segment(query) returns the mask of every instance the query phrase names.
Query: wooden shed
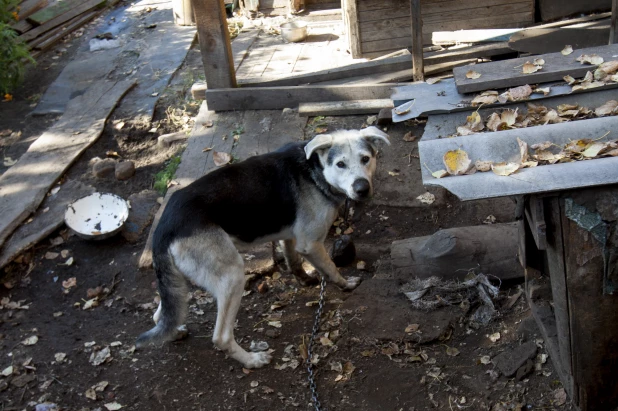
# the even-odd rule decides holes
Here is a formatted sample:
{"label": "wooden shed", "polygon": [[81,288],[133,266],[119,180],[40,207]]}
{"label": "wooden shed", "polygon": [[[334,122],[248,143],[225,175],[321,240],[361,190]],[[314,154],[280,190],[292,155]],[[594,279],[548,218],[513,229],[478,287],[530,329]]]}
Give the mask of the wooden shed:
{"label": "wooden shed", "polygon": [[[411,31],[410,0],[344,0],[344,19],[349,40],[350,50],[354,58],[366,57],[371,58],[393,51],[412,46]],[[452,31],[464,29],[519,28],[533,24],[535,15],[535,0],[421,0],[421,13],[423,24],[423,44],[430,44],[433,31]]]}

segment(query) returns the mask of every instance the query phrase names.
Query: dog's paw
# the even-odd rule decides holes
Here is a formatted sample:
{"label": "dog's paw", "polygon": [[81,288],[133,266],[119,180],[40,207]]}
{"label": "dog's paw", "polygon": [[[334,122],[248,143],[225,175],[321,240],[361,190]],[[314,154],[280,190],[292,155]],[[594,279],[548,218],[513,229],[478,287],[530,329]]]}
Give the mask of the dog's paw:
{"label": "dog's paw", "polygon": [[363,278],[359,277],[348,277],[346,280],[346,284],[342,289],[347,291],[352,290],[359,286]]}
{"label": "dog's paw", "polygon": [[176,332],[172,339],[172,340],[176,341],[184,339],[188,337],[188,333],[189,333],[187,326],[183,324],[177,327]]}
{"label": "dog's paw", "polygon": [[320,279],[319,275],[316,270],[312,270],[308,272],[303,271],[295,272],[294,274],[296,278],[302,286],[312,286],[320,284]]}
{"label": "dog's paw", "polygon": [[269,349],[269,345],[267,342],[263,341],[252,341],[250,347],[250,351],[255,352],[265,351]]}
{"label": "dog's paw", "polygon": [[254,352],[250,353],[251,357],[244,365],[245,368],[250,369],[256,368],[260,368],[270,363],[272,359],[272,354],[268,351],[262,351],[260,352]]}

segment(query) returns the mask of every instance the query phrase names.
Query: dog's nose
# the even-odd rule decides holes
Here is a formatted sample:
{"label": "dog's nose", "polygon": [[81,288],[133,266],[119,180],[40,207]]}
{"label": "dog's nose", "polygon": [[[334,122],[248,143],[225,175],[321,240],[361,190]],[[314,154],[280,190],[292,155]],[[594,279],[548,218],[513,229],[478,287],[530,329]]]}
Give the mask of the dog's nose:
{"label": "dog's nose", "polygon": [[367,197],[369,195],[370,189],[370,184],[368,180],[366,179],[357,179],[353,184],[352,188],[353,188],[354,192],[361,198]]}

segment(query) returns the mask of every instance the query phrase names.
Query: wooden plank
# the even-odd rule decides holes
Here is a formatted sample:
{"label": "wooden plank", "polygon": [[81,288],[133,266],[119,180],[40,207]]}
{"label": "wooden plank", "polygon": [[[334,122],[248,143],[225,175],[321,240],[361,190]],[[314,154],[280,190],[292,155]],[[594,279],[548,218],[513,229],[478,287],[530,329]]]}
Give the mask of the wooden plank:
{"label": "wooden plank", "polygon": [[357,0],[343,0],[343,4],[344,6],[343,11],[346,21],[347,37],[349,50],[353,58],[361,58],[361,42],[358,13],[357,8]]}
{"label": "wooden plank", "polygon": [[612,0],[611,22],[610,25],[610,33],[609,44],[618,44],[618,0]]}
{"label": "wooden plank", "polygon": [[84,151],[98,139],[102,132],[107,118],[117,103],[128,90],[135,85],[135,81],[114,81],[100,80],[89,87],[83,95],[76,97],[70,101],[64,114],[54,125],[33,143],[19,160],[0,177],[0,245],[32,213],[36,210],[51,187],[77,158]]}
{"label": "wooden plank", "polygon": [[0,269],[9,263],[24,251],[50,235],[56,230],[64,224],[64,215],[68,205],[72,202],[96,191],[93,186],[86,185],[74,180],[70,180],[63,183],[57,193],[46,197],[34,216],[32,222],[20,226],[8,239],[0,252]]}
{"label": "wooden plank", "polygon": [[193,1],[193,5],[197,27],[198,37],[206,79],[209,88],[214,89],[236,87],[236,81],[233,57],[227,23],[225,7],[223,0],[204,0],[200,1]]}
{"label": "wooden plank", "polygon": [[411,30],[412,52],[413,74],[413,81],[424,81],[423,45],[423,37],[422,33],[423,27],[423,18],[421,14],[420,0],[410,0]]}
{"label": "wooden plank", "polygon": [[610,9],[610,0],[589,0],[585,1],[577,0],[538,0],[538,8],[540,12],[541,21],[552,21],[571,16],[593,12],[606,11]]}
{"label": "wooden plank", "polygon": [[309,117],[322,115],[326,116],[345,115],[372,114],[377,114],[382,108],[393,108],[393,102],[389,99],[377,99],[375,100],[339,101],[311,103],[300,103],[298,113],[302,116],[309,116]]}
{"label": "wooden plank", "polygon": [[206,89],[206,99],[210,110],[220,111],[233,110],[267,110],[272,109],[295,108],[302,102],[319,102],[353,100],[386,99],[390,97],[391,91],[398,84],[383,84],[379,85],[307,86],[283,87],[252,87],[233,89]]}
{"label": "wooden plank", "polygon": [[594,66],[582,64],[575,59],[582,54],[597,54],[607,61],[613,60],[613,55],[618,54],[618,44],[613,45],[581,49],[568,56],[564,56],[560,52],[546,54],[538,57],[546,60],[542,70],[532,74],[522,74],[521,66],[531,59],[527,57],[475,65],[474,70],[482,75],[477,79],[468,79],[465,75],[469,68],[463,67],[454,69],[454,73],[457,89],[461,93],[467,93],[498,88],[503,88],[561,80],[564,76],[569,75],[575,78],[582,77],[589,71],[594,71]]}
{"label": "wooden plank", "polygon": [[496,42],[498,43],[483,44],[449,50],[426,53],[425,52],[424,61],[426,65],[430,65],[466,59],[495,56],[512,53],[513,51],[507,42]]}
{"label": "wooden plank", "polygon": [[40,10],[47,6],[49,2],[48,0],[25,0],[19,4],[18,9],[18,14],[21,22],[30,16]]}
{"label": "wooden plank", "polygon": [[257,39],[259,35],[260,31],[259,29],[251,29],[243,31],[232,41],[231,45],[235,70],[238,71],[241,64],[249,52],[250,47],[254,44]]}
{"label": "wooden plank", "polygon": [[38,50],[42,51],[46,50],[55,44],[67,35],[84,25],[102,12],[102,10],[93,10],[78,16],[77,16],[66,23],[54,29],[53,29],[29,43],[29,46]]}
{"label": "wooden plank", "polygon": [[63,14],[67,13],[74,8],[79,4],[79,0],[63,0],[36,12],[31,15],[27,18],[29,22],[36,26],[42,25],[48,21],[56,18]]}
{"label": "wooden plank", "polygon": [[34,26],[26,20],[22,20],[17,23],[16,23],[11,26],[17,33],[22,34],[33,28]]}
{"label": "wooden plank", "polygon": [[605,45],[609,36],[609,23],[604,26],[596,26],[592,28],[560,28],[534,29],[522,31],[514,34],[509,41],[509,46],[518,51],[533,54],[543,54],[561,51],[567,43],[575,49],[579,49]]}
{"label": "wooden plank", "polygon": [[43,24],[19,36],[23,41],[29,41],[46,32],[66,22],[79,15],[88,11],[105,2],[105,0],[88,0],[65,13],[55,18],[50,20]]}

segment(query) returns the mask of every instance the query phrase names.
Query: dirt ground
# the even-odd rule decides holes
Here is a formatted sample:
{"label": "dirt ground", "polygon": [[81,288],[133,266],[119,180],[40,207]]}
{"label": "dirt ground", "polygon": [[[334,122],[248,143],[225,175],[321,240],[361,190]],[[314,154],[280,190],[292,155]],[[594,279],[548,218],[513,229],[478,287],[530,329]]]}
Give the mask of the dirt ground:
{"label": "dirt ground", "polygon": [[[237,338],[245,348],[253,341],[266,341],[274,351],[272,363],[262,369],[248,371],[213,347],[211,340],[217,308],[208,294],[192,289],[188,321],[189,337],[162,347],[134,351],[135,336],[150,328],[157,297],[153,270],[138,271],[137,264],[148,231],[133,245],[119,236],[97,242],[84,241],[63,229],[43,241],[5,269],[0,288],[0,372],[0,410],[45,409],[41,404],[52,403],[62,410],[126,409],[139,410],[272,410],[313,409],[303,356],[313,322],[319,288],[302,288],[279,265],[251,277],[238,319]],[[352,221],[358,260],[366,262],[366,269],[358,270],[356,262],[342,269],[343,276],[361,276],[365,280],[357,290],[347,293],[327,285],[325,310],[318,342],[317,381],[321,404],[329,410],[558,410],[571,409],[522,295],[520,283],[502,284],[496,304],[501,314],[487,326],[481,328],[469,322],[467,312],[458,307],[429,312],[413,311],[398,287],[405,281],[390,275],[389,248],[393,240],[432,234],[442,228],[482,224],[488,215],[494,215],[499,223],[513,219],[513,206],[509,199],[463,203],[443,192],[444,201],[429,206],[393,207],[369,203],[356,206]],[[125,197],[153,186],[153,176],[180,147],[162,150],[156,146],[156,136],[180,129],[200,106],[186,96],[191,83],[201,75],[200,55],[195,45],[160,101],[155,116],[156,133],[132,126],[119,129],[116,124],[132,120],[112,116],[100,140],[84,153],[66,176]],[[17,159],[34,139],[53,123],[55,116],[33,117],[28,115],[37,99],[60,72],[83,37],[61,44],[41,57],[12,102],[0,104],[0,130],[22,131],[21,135],[2,142],[3,156]],[[528,340],[539,346],[532,371],[520,379],[501,376],[487,359],[516,348]],[[88,163],[93,156],[105,157],[108,150],[137,163],[137,175],[125,182],[93,179]],[[70,267],[45,258],[45,253],[65,250],[75,259]],[[324,118],[331,128],[343,125],[360,127],[364,118]],[[85,303],[99,286],[100,305],[84,310]],[[417,157],[409,156],[409,167],[421,168]],[[74,277],[77,284],[67,288],[62,283]],[[417,136],[422,134],[422,124],[411,128]],[[55,245],[49,240],[63,237],[63,244]],[[396,144],[388,150],[407,152]],[[418,187],[422,182],[410,180],[408,184]],[[337,237],[334,226],[329,241]],[[314,131],[308,125],[307,138]],[[171,117],[169,107],[177,109]]]}

